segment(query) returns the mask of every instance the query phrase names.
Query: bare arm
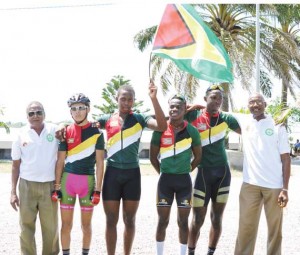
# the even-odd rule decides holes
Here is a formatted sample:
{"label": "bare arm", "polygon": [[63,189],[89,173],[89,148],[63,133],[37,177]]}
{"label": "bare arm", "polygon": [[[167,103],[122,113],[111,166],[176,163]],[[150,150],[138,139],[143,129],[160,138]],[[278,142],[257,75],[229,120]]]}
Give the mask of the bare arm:
{"label": "bare arm", "polygon": [[241,128],[238,128],[234,130],[233,131],[241,135],[242,133]]}
{"label": "bare arm", "polygon": [[19,178],[20,169],[21,159],[17,160],[13,160],[12,166],[12,170],[11,181],[12,182],[10,203],[13,208],[13,209],[17,211],[17,207],[19,207],[19,200],[16,189],[17,189],[17,185]]}
{"label": "bare arm", "polygon": [[290,176],[291,168],[291,161],[289,153],[284,153],[286,154],[281,154],[282,167],[283,177],[283,187],[279,195],[278,199],[278,203],[281,207],[285,207],[287,204],[289,200],[288,195],[288,189]]}
{"label": "bare arm", "polygon": [[96,150],[96,182],[95,191],[100,191],[101,193],[102,187],[103,178],[104,172],[104,150]]}
{"label": "bare arm", "polygon": [[153,167],[154,167],[158,174],[160,173],[160,163],[158,159],[158,156],[160,148],[161,147],[157,146],[151,144],[150,149],[150,161]]}
{"label": "bare arm", "polygon": [[205,109],[205,106],[198,104],[187,104],[186,111],[187,112],[189,112],[195,110],[200,110]]}
{"label": "bare arm", "polygon": [[149,93],[153,106],[155,114],[155,119],[150,119],[147,123],[147,127],[153,130],[162,132],[166,130],[167,128],[167,124],[165,116],[163,111],[158,101],[157,96],[157,88],[152,81],[150,81],[149,88]]}
{"label": "bare arm", "polygon": [[202,156],[202,149],[201,145],[197,145],[199,146],[193,146],[192,149],[194,157],[194,158],[191,163],[191,171],[193,171],[199,164],[201,160]]}
{"label": "bare arm", "polygon": [[55,188],[56,190],[59,186],[60,188],[62,174],[64,169],[66,155],[66,151],[58,151],[56,164],[55,169]]}

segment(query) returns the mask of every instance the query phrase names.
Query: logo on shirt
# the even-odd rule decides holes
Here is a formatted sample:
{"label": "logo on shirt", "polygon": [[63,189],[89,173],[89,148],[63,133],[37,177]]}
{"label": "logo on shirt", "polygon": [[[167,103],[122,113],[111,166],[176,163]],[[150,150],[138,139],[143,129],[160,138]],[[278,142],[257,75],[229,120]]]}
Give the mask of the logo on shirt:
{"label": "logo on shirt", "polygon": [[112,127],[116,127],[120,125],[119,124],[118,120],[114,120],[110,122],[110,126]]}
{"label": "logo on shirt", "polygon": [[269,136],[272,136],[274,133],[273,129],[269,128],[265,130],[265,134]]}
{"label": "logo on shirt", "polygon": [[163,138],[162,141],[163,145],[171,145],[172,143],[172,138]]}
{"label": "logo on shirt", "polygon": [[201,131],[206,130],[206,124],[204,123],[197,123],[197,129],[199,130],[203,130]]}
{"label": "logo on shirt", "polygon": [[74,143],[74,138],[69,138],[67,142],[68,143]]}
{"label": "logo on shirt", "polygon": [[54,140],[54,136],[52,134],[48,134],[46,138],[49,142],[52,142]]}

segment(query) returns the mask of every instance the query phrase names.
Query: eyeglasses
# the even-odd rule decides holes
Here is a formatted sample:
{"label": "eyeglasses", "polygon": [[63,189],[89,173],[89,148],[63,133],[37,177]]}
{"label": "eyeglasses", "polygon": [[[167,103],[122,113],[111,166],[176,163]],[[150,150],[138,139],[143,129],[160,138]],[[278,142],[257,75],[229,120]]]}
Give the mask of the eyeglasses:
{"label": "eyeglasses", "polygon": [[34,111],[28,112],[28,116],[31,117],[35,116],[34,115],[38,116],[42,116],[43,115],[43,111],[39,110],[40,111]]}
{"label": "eyeglasses", "polygon": [[222,93],[224,91],[222,87],[221,86],[217,84],[212,84],[214,85],[210,85],[207,90],[207,92],[213,90],[220,90]]}
{"label": "eyeglasses", "polygon": [[79,111],[83,111],[87,109],[89,107],[85,106],[74,106],[70,108],[72,112],[73,111],[74,112]]}
{"label": "eyeglasses", "polygon": [[259,106],[261,106],[266,102],[259,100],[252,100],[254,101],[249,101],[248,104],[250,106],[254,106],[255,104]]}

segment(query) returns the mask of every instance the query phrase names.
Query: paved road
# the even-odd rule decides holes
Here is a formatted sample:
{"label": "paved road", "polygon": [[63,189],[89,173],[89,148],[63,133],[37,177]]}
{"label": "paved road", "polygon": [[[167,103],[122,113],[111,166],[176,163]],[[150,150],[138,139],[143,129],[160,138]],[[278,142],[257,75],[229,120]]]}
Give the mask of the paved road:
{"label": "paved road", "polygon": [[[150,255],[155,254],[155,231],[157,218],[156,214],[155,197],[156,184],[158,177],[153,174],[148,176],[142,176],[142,197],[139,210],[137,216],[137,231],[132,254],[141,255]],[[19,232],[18,215],[9,205],[10,187],[10,174],[0,174],[0,230],[2,235],[0,239],[0,254],[4,254],[13,255],[20,254],[18,236]],[[293,166],[293,175],[290,182],[290,202],[288,208],[284,210],[283,245],[283,254],[290,255],[300,255],[300,201],[299,197],[300,191],[300,166]],[[229,201],[224,215],[223,232],[215,255],[232,255],[237,231],[238,215],[238,195],[242,179],[238,176],[232,178],[232,183]],[[103,212],[102,205],[95,208],[93,223],[94,236],[90,254],[106,254],[104,236],[104,223],[105,217]],[[176,223],[176,209],[173,205],[170,224],[167,230],[167,235],[165,247],[166,255],[179,254],[178,249],[178,231]],[[78,204],[76,210],[71,248],[72,254],[81,254],[81,232],[79,223]],[[266,254],[266,224],[263,216],[261,220],[255,255],[262,255]],[[202,229],[199,243],[197,249],[197,254],[206,254],[209,226],[209,218],[207,218]],[[119,224],[118,229],[118,245],[116,254],[122,254],[122,240],[123,224]],[[41,254],[41,235],[39,227],[37,233],[38,254]]]}

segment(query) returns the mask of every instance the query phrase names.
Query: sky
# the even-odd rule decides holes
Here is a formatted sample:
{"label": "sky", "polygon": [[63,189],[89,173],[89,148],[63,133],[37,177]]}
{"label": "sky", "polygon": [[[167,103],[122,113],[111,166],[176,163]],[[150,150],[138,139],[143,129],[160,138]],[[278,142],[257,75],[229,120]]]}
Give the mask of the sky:
{"label": "sky", "polygon": [[[151,108],[151,104],[147,90],[149,79],[149,62],[151,47],[142,53],[133,44],[134,35],[144,28],[159,24],[162,15],[167,1],[126,1],[56,0],[23,1],[12,0],[0,2],[0,86],[1,90],[0,107],[4,107],[4,116],[0,116],[2,121],[26,122],[26,108],[29,102],[35,100],[40,101],[44,106],[46,113],[46,120],[56,122],[71,119],[67,103],[68,98],[75,93],[81,92],[87,95],[91,100],[92,105],[101,105],[101,91],[114,75],[121,75],[130,80],[136,91],[136,99],[144,101],[145,107]],[[165,112],[167,108],[167,101],[159,89],[158,97]],[[92,114],[100,112],[91,107]],[[240,91],[235,93],[240,96]]]}
{"label": "sky", "polygon": [[[81,92],[87,95],[91,100],[91,104],[101,104],[101,91],[114,75],[121,75],[130,80],[136,91],[136,99],[145,101],[145,105],[151,104],[147,91],[149,79],[148,71],[150,50],[142,53],[134,46],[133,41],[134,35],[142,29],[158,24],[166,4],[140,3],[126,4],[101,1],[84,1],[83,6],[77,1],[62,1],[58,2],[50,1],[40,1],[39,3],[27,4],[25,8],[21,8],[23,2],[16,5],[12,5],[0,10],[0,32],[1,36],[0,45],[0,83],[1,89],[0,106],[5,107],[4,121],[26,121],[25,108],[31,100],[38,100],[43,104],[46,112],[46,120],[59,121],[71,118],[67,105],[67,101],[73,93]],[[77,3],[77,7],[63,7]],[[92,3],[104,3],[98,5]],[[162,95],[159,90],[161,100]]]}

